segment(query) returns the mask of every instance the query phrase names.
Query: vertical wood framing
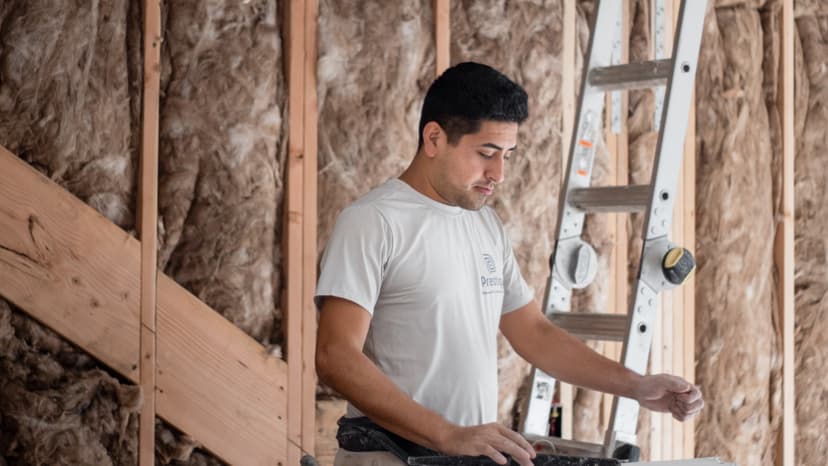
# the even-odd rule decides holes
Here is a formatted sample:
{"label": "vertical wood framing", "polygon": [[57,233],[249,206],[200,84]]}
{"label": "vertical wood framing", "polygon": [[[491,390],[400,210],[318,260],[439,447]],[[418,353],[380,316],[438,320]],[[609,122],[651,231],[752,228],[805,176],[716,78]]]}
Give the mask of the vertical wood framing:
{"label": "vertical wood framing", "polygon": [[288,149],[286,173],[285,225],[284,229],[285,239],[284,251],[285,257],[288,379],[287,432],[287,462],[291,465],[298,464],[301,458],[302,432],[302,368],[303,358],[302,325],[304,288],[303,287],[304,231],[303,227],[304,215],[303,186],[304,182],[304,148],[305,34],[305,0],[289,0],[286,5],[288,65],[287,69],[289,93],[288,102],[289,122]]}
{"label": "vertical wood framing", "polygon": [[795,155],[794,134],[794,29],[793,0],[783,0],[781,28],[782,39],[781,62],[781,106],[783,159],[782,166],[782,216],[777,225],[775,249],[776,266],[778,274],[778,289],[780,321],[782,325],[783,371],[782,403],[783,415],[780,437],[781,450],[778,454],[776,464],[791,466],[795,465],[795,402],[794,379],[795,375],[794,340],[795,311],[794,290],[794,227],[795,215],[794,186],[794,159]]}
{"label": "vertical wood framing", "polygon": [[[681,236],[679,244],[687,249],[696,257],[695,242],[696,165],[695,152],[696,118],[695,97],[691,101],[685,139],[684,153],[680,179],[680,209],[678,216],[682,223]],[[674,356],[675,365],[681,368],[680,375],[691,383],[695,383],[695,275],[691,275],[680,288],[681,293],[677,298],[679,310],[675,318],[675,334],[681,337],[681,342]],[[674,437],[673,459],[694,458],[695,448],[695,418],[680,424]],[[673,0],[673,22],[677,22],[682,0]],[[675,421],[670,419],[676,425]]]}
{"label": "vertical wood framing", "polygon": [[315,402],[316,380],[314,359],[316,338],[316,310],[313,298],[316,283],[317,191],[317,126],[318,120],[316,78],[318,0],[290,0],[286,6],[288,63],[289,111],[288,157],[287,161],[284,241],[286,286],[288,377],[287,442],[287,464],[298,464],[303,454],[313,454],[315,447]]}
{"label": "vertical wood framing", "polygon": [[[696,117],[695,108],[695,98],[691,104],[685,146],[685,150],[681,177],[683,185],[681,195],[683,199],[680,215],[684,223],[683,228],[683,237],[681,245],[689,250],[695,256],[695,245],[696,241],[695,228],[696,215],[695,206],[696,199],[695,126]],[[677,331],[683,333],[683,341],[682,350],[679,354],[683,368],[683,377],[691,383],[695,383],[695,276],[693,273],[682,286],[682,315],[677,320],[680,326]],[[682,425],[681,449],[677,451],[680,458],[693,458],[695,451],[695,418],[685,421]]]}
{"label": "vertical wood framing", "polygon": [[143,5],[144,11],[144,65],[143,88],[142,140],[140,166],[139,203],[138,210],[141,247],[140,352],[139,372],[143,398],[139,421],[139,465],[144,466],[154,465],[156,400],[155,395],[156,373],[156,322],[157,256],[158,176],[158,150],[160,83],[160,45],[161,41],[160,6],[158,0],[145,0]]}
{"label": "vertical wood framing", "polygon": [[[627,214],[607,214],[608,229],[613,240],[613,249],[611,253],[607,312],[623,314],[627,313],[629,288],[628,283],[628,249]],[[611,127],[612,113],[616,111],[612,105],[612,97],[609,92],[606,97],[606,113],[605,134],[609,156],[615,162],[610,164],[612,173],[610,184],[619,185],[628,184],[628,131],[626,118],[628,106],[628,93],[621,91],[620,114],[620,130],[618,134],[613,133]],[[629,0],[621,0],[623,4],[622,9],[621,52],[620,63],[629,63],[629,43],[630,25]],[[602,402],[602,430],[607,430],[610,421],[613,399],[612,395],[604,394]],[[603,342],[604,355],[616,361],[620,361],[621,349],[621,342]]]}
{"label": "vertical wood framing", "polygon": [[[674,357],[675,351],[679,345],[674,327],[675,317],[681,313],[680,298],[682,294],[682,286],[661,294],[661,307],[658,320],[660,324],[658,333],[654,341],[658,341],[659,345],[653,345],[653,353],[657,353],[661,367],[657,369],[653,366],[653,372],[663,372],[681,376],[679,368],[674,367]],[[666,413],[652,414],[653,425],[658,432],[659,442],[652,441],[652,445],[659,454],[652,459],[665,460],[673,459],[674,434],[675,426],[672,417]],[[683,218],[681,213],[685,198],[680,176],[678,179],[677,194],[670,234],[670,238],[673,243],[681,244],[681,236],[683,224]],[[664,52],[667,56],[672,56],[675,27],[675,23],[672,12],[673,0],[661,0],[664,7],[664,34],[663,38]],[[659,58],[654,54],[653,58]],[[662,104],[662,116],[664,111]]]}
{"label": "vertical wood framing", "polygon": [[[662,295],[659,327],[662,334],[654,339],[652,372],[662,371],[680,376],[693,383],[695,378],[695,285],[693,275],[684,284]],[[671,242],[690,250],[694,255],[695,235],[695,105],[691,104],[686,136],[674,216],[671,232]],[[651,440],[651,458],[666,460],[692,457],[694,452],[694,421],[679,423],[666,414],[653,414],[653,436]],[[673,44],[681,0],[665,1],[665,18],[669,19],[665,26],[665,44]]]}
{"label": "vertical wood framing", "polygon": [[[695,233],[696,217],[696,163],[695,152],[696,120],[695,97],[691,101],[687,127],[681,177],[681,209],[678,215],[682,220],[683,225],[680,245],[688,249],[695,256],[696,237]],[[693,273],[681,287],[680,305],[681,313],[676,316],[676,331],[683,339],[680,351],[676,353],[677,360],[676,364],[682,367],[681,375],[691,383],[695,383],[695,276]],[[695,418],[681,424],[675,443],[674,458],[693,458],[695,451]],[[674,17],[677,22],[681,0],[674,0]]]}
{"label": "vertical wood framing", "polygon": [[317,148],[318,113],[316,88],[318,0],[305,0],[305,41],[304,64],[305,68],[304,85],[304,137],[303,236],[303,288],[302,349],[302,450],[312,456],[315,452],[315,402],[316,385],[315,356],[317,317],[315,304],[313,299],[316,285],[317,233]]}
{"label": "vertical wood framing", "polygon": [[[669,351],[664,342],[669,342],[672,333],[668,326],[669,322],[665,322],[665,316],[672,312],[672,294],[669,290],[658,295],[659,308],[655,318],[649,365],[649,373],[655,373],[670,372],[670,366],[665,359],[665,354]],[[649,459],[654,460],[661,460],[665,459],[664,451],[665,441],[670,436],[665,428],[666,420],[664,414],[653,412],[649,412],[650,426]],[[657,9],[659,5],[659,0],[650,0],[650,18],[648,22],[650,26],[652,41],[650,53],[650,58],[655,59],[659,57],[657,46],[659,42],[665,44],[670,43],[672,27],[671,23],[664,24],[661,38],[658,37],[656,21]],[[677,240],[673,235],[680,218],[674,214],[672,228],[670,234],[672,242]],[[679,209],[682,202],[682,196],[679,188],[674,209]],[[670,0],[661,0],[661,4],[665,6]],[[663,17],[668,16],[665,11]]]}
{"label": "vertical wood framing", "polygon": [[436,76],[438,76],[450,66],[450,0],[433,0],[435,39],[435,45],[436,51],[435,55],[436,69]]}
{"label": "vertical wood framing", "polygon": [[[692,274],[685,283],[664,295],[664,352],[662,356],[665,371],[680,376],[693,383],[695,378],[695,279]],[[671,236],[672,243],[689,249],[695,256],[695,104],[691,103],[687,125],[681,171],[678,181],[678,190]],[[663,429],[661,451],[663,460],[689,458],[694,455],[694,419],[680,424],[670,416],[661,414],[661,425]],[[665,43],[672,44],[680,10],[681,0],[673,0],[665,3],[665,17],[670,20],[665,26],[666,34]]]}
{"label": "vertical wood framing", "polygon": [[[561,176],[563,181],[565,176],[569,150],[569,145],[571,141],[575,115],[575,100],[576,96],[575,77],[575,64],[576,42],[575,28],[576,16],[575,0],[564,0],[563,9],[562,92],[562,131]],[[565,439],[572,439],[573,431],[573,386],[560,382],[559,399],[562,408],[561,419],[562,429],[561,436]]]}

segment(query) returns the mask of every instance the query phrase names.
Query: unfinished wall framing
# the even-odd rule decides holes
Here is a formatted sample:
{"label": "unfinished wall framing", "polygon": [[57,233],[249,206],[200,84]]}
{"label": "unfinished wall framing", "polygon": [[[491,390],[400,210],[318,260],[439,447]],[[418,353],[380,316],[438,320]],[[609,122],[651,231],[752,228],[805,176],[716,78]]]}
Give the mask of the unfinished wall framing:
{"label": "unfinished wall framing", "polygon": [[[122,1],[83,2],[57,11],[51,2],[8,1],[0,6],[2,44],[0,55],[0,144],[65,188],[124,230],[135,229],[135,180],[141,131],[135,131],[140,119],[141,33],[141,8]],[[30,464],[92,464],[105,462],[135,464],[137,459],[138,412],[142,402],[139,388],[96,363],[89,355],[15,307],[11,289],[40,291],[54,285],[50,280],[37,286],[17,282],[21,270],[9,266],[8,250],[3,249],[0,310],[0,394],[0,413],[0,457]],[[122,301],[112,299],[124,277],[125,266],[111,277],[111,295],[88,289],[93,282],[80,281],[73,288],[89,292],[79,296],[117,304],[109,308],[126,313],[138,310],[137,292]],[[2,245],[16,251],[29,246],[10,230],[8,198],[3,195],[0,234]],[[137,365],[139,337],[137,321],[131,339],[108,353],[116,358],[128,351],[130,361]],[[118,319],[108,319],[87,301],[78,307],[99,316],[101,325],[117,325]],[[93,235],[83,239],[96,245],[98,251],[112,251],[110,242]],[[51,307],[67,311],[73,308],[73,301],[55,296]],[[1,178],[7,183],[12,171],[4,162]],[[79,245],[71,251],[76,254],[93,253]],[[49,274],[61,271],[57,269],[40,270]],[[4,161],[13,156],[2,151]],[[76,229],[74,234],[85,234],[85,229]],[[57,275],[69,279],[77,275]],[[7,184],[0,191],[7,194]]]}
{"label": "unfinished wall framing", "polygon": [[141,242],[141,278],[139,375],[143,398],[139,419],[138,462],[140,466],[153,466],[155,462],[156,385],[157,315],[156,309],[157,305],[158,195],[158,156],[161,50],[161,17],[160,4],[153,2],[144,2],[143,36],[144,40],[143,52],[144,57],[141,158],[139,163],[138,228],[138,237]]}
{"label": "unfinished wall framing", "polygon": [[[234,356],[268,355],[260,366],[237,369],[249,380],[268,380],[269,389],[242,394],[271,406],[276,447],[292,465],[305,450],[330,459],[333,425],[344,404],[323,386],[315,406],[313,360],[315,313],[312,300],[317,258],[339,210],[374,185],[400,173],[413,154],[421,97],[434,75],[450,64],[472,59],[493,64],[528,88],[531,117],[519,135],[525,147],[495,205],[507,226],[524,273],[540,297],[545,283],[557,204],[593,1],[331,0],[257,0],[235,4],[172,0],[160,3],[160,69],[142,52],[141,39],[154,43],[141,18],[159,3],[100,0],[58,9],[47,1],[9,1],[0,8],[0,143],[28,164],[24,168],[0,152],[4,173],[20,173],[19,179],[0,178],[0,296],[0,340],[0,455],[24,462],[146,464],[154,441],[157,463],[217,464],[237,458],[212,449],[195,427],[157,422],[149,439],[137,415],[153,403],[161,417],[186,414],[177,401],[192,398],[172,389],[195,366],[217,377],[229,368],[211,362],[222,338],[246,341]],[[693,430],[662,416],[642,416],[641,438],[650,459],[714,455],[742,464],[820,465],[826,456],[824,397],[825,346],[828,281],[824,233],[825,66],[828,9],[816,0],[711,0],[697,79],[697,121],[689,132],[681,212],[673,235],[698,255],[696,286],[663,298],[662,339],[654,346],[652,370],[672,370],[697,379],[709,403]],[[625,133],[607,135],[602,151],[611,156],[598,170],[608,183],[635,182],[648,175],[648,155],[655,146],[650,120],[652,96],[642,92],[629,95]],[[594,289],[579,297],[586,306],[624,311],[630,262],[636,269],[636,222],[619,216],[588,230],[606,256],[600,273],[612,279],[608,288]],[[590,392],[564,389],[564,434],[595,439],[606,423],[607,398]],[[528,368],[504,343],[499,350],[501,421],[513,425]],[[649,0],[628,0],[629,54],[634,61],[649,58]],[[26,262],[8,250],[34,252],[44,244],[63,257],[94,258],[52,268]],[[153,141],[158,141],[158,220],[149,208],[154,175],[137,167]],[[150,250],[152,224],[158,227],[158,280],[139,272],[154,254],[140,252],[136,229]],[[22,200],[14,193],[41,186],[30,197],[47,196],[74,216]],[[141,284],[157,313],[141,326]],[[163,342],[166,335],[201,346],[206,356]],[[40,224],[18,221],[39,214],[48,236],[25,233]],[[85,210],[55,189],[55,183],[97,211]],[[70,277],[54,294],[39,298],[57,277]],[[72,325],[73,316],[91,314],[99,325]],[[141,128],[142,117],[158,123],[158,137]],[[101,252],[120,257],[115,267]],[[139,195],[138,179],[149,183]],[[73,415],[83,405],[89,416]],[[108,290],[129,290],[125,298]],[[24,420],[34,414],[38,428]]]}
{"label": "unfinished wall framing", "polygon": [[[7,2],[0,10],[4,25],[2,55],[2,143],[100,213],[71,200],[63,204],[72,216],[107,234],[119,236],[111,256],[98,256],[64,289],[50,297],[59,305],[44,308],[36,298],[62,268],[39,277],[20,275],[20,261],[5,262],[2,294],[20,307],[3,304],[3,394],[3,417],[2,456],[36,463],[63,464],[134,464],[140,455],[142,465],[155,459],[159,464],[219,464],[223,461],[198,447],[203,446],[230,462],[248,463],[265,450],[263,465],[284,461],[288,443],[296,446],[292,457],[313,449],[313,393],[315,382],[312,361],[315,314],[310,299],[315,271],[315,244],[306,245],[297,257],[300,298],[306,305],[287,310],[307,339],[290,330],[291,365],[280,361],[282,343],[278,236],[283,156],[286,152],[284,113],[281,8],[269,1],[211,7],[182,0],[161,3],[164,42],[158,34],[144,34],[148,44],[161,44],[161,61],[141,72],[142,5],[128,2],[101,2],[61,11],[40,2]],[[124,318],[139,315],[138,244],[103,226],[109,220],[126,229],[136,228],[142,219],[147,239],[159,224],[159,265],[189,289],[189,293],[159,273],[156,330],[151,314],[144,326]],[[299,106],[313,109],[304,115],[305,127],[315,130],[315,1],[292,2],[311,45],[299,45],[299,67],[309,69],[297,88]],[[300,223],[299,239],[315,232],[315,133],[299,132],[310,175],[292,188],[310,216]],[[128,381],[138,381],[139,358],[145,375],[158,375],[144,400],[157,399],[157,413],[177,426],[159,423],[147,442],[138,442],[138,409],[151,409]],[[151,188],[143,190],[141,215],[130,207],[141,145],[147,154],[160,139],[160,179],[152,176],[151,157],[142,171]],[[82,263],[83,241],[96,239],[82,228],[68,238],[59,227],[43,246]],[[287,366],[299,366],[299,390],[290,390],[291,403],[310,415],[297,432],[284,430]],[[53,423],[69,403],[95,403],[114,412]],[[30,429],[20,418],[41,396],[63,392],[42,416],[39,429]],[[105,287],[90,287],[106,275],[124,277],[124,308],[112,308]],[[15,216],[43,210],[37,205],[19,204],[1,221],[4,241],[17,239]],[[87,295],[98,312],[123,311],[108,329],[86,323]],[[22,312],[35,310],[37,318],[70,338],[112,368],[110,372]],[[229,409],[240,424],[221,418],[230,412],[217,409],[209,420],[196,405],[206,400]],[[149,127],[159,127],[160,138],[139,130],[142,98]],[[78,372],[86,392],[79,398],[55,383],[76,384]],[[152,180],[159,186],[159,220],[152,213]],[[38,193],[31,198],[67,195],[41,177],[51,194]],[[145,330],[147,360],[138,357],[140,328]],[[143,91],[160,72],[162,93]],[[16,166],[9,153],[1,153],[4,175]],[[49,367],[52,375],[45,379],[22,367]],[[180,389],[189,383],[201,384],[199,397]],[[242,442],[214,438],[229,428]],[[142,279],[149,303],[155,279]],[[76,82],[63,84],[74,68],[83,70]],[[222,393],[236,382],[253,389]],[[108,270],[114,257],[120,257],[119,274]],[[219,310],[233,325],[208,308],[202,300]],[[134,343],[109,346],[106,338]],[[33,448],[56,442],[60,450]],[[66,428],[82,433],[67,441]],[[180,423],[180,413],[199,425]],[[152,335],[158,336],[154,363]],[[256,419],[247,417],[249,408],[257,411]],[[98,246],[114,241],[104,235]],[[125,359],[110,348],[123,348]],[[75,33],[84,40],[65,41]],[[22,242],[16,248],[40,247]],[[32,345],[49,340],[46,349]],[[59,316],[48,309],[65,309]],[[34,350],[37,360],[24,356]],[[119,285],[110,279],[113,294]],[[221,365],[231,360],[236,369]],[[47,47],[20,46],[42,43]]]}

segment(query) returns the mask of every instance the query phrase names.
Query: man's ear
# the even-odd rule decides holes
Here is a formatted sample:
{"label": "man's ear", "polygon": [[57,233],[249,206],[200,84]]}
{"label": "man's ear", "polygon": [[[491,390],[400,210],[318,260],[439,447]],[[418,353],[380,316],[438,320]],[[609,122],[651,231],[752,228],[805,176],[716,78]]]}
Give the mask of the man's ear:
{"label": "man's ear", "polygon": [[446,143],[445,134],[440,125],[434,121],[430,121],[424,125],[423,132],[423,146],[424,152],[427,157],[432,158],[442,151],[442,146]]}

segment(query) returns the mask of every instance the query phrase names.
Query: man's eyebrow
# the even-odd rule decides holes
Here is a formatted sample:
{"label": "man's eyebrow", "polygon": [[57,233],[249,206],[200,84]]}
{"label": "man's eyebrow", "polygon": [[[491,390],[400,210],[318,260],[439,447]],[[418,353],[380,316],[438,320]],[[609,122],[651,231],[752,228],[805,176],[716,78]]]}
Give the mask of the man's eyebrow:
{"label": "man's eyebrow", "polygon": [[[483,146],[481,147],[486,147],[501,151],[503,150],[503,148],[495,144],[491,143],[486,143],[481,145]],[[517,146],[514,146],[509,149],[506,151],[511,151],[515,150]]]}

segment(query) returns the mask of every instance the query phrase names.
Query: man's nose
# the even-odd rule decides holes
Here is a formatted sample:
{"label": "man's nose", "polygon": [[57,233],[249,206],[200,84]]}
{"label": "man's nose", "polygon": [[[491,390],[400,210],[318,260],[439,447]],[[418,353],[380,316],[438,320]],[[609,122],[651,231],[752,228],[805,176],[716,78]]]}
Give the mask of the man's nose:
{"label": "man's nose", "polygon": [[487,167],[486,174],[487,180],[491,181],[496,184],[501,184],[504,180],[504,159],[501,155],[497,157],[493,157]]}

